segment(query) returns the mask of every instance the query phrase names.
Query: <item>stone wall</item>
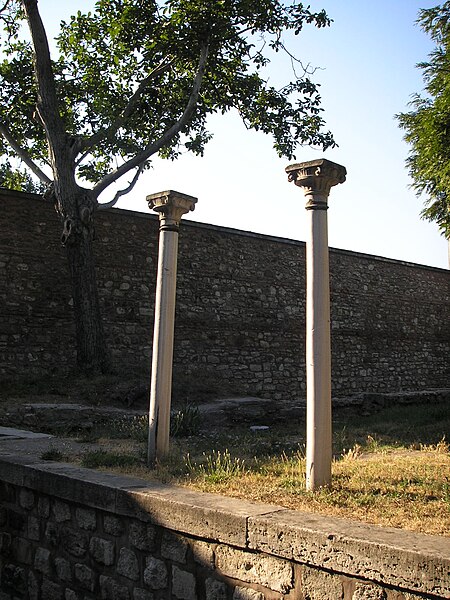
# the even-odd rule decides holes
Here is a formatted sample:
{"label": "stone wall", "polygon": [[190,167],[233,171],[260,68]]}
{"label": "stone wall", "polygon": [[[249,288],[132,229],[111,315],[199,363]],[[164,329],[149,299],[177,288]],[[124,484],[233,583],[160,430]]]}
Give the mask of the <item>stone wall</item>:
{"label": "stone wall", "polygon": [[[300,242],[185,221],[181,223],[174,366],[176,394],[187,397],[245,395],[294,400],[305,396],[305,244]],[[386,393],[448,387],[450,343],[450,294],[449,271],[345,251],[330,249],[333,395],[339,397],[362,393]],[[60,224],[52,207],[35,196],[0,190],[2,217],[0,224],[0,310],[3,317],[0,332],[0,374],[4,377],[47,374],[74,366],[72,308],[64,250],[59,246]],[[122,370],[149,373],[158,240],[158,224],[155,216],[121,210],[99,212],[96,223],[96,247],[99,287],[107,336],[115,365]]]}
{"label": "stone wall", "polygon": [[58,463],[46,463],[21,454],[0,455],[0,600],[156,600],[169,599],[192,600],[278,600],[285,598],[308,600],[408,600],[450,598],[450,559],[448,539],[365,525],[349,521],[191,491],[161,484],[96,472]]}

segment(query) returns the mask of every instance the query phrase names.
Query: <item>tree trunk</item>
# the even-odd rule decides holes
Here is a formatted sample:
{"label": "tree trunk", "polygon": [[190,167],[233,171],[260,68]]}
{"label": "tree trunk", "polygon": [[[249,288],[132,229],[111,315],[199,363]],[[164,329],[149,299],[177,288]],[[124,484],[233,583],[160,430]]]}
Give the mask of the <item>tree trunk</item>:
{"label": "tree trunk", "polygon": [[99,302],[93,246],[94,236],[94,222],[95,202],[88,191],[78,187],[78,193],[69,202],[67,197],[58,201],[58,211],[63,218],[64,227],[61,241],[66,248],[71,279],[76,336],[77,365],[81,372],[89,375],[107,372],[111,366],[105,340]]}
{"label": "tree trunk", "polygon": [[67,128],[61,115],[47,37],[39,12],[37,0],[21,0],[27,18],[34,50],[34,68],[37,87],[37,111],[44,127],[48,144],[49,159],[53,174],[53,191],[58,212],[63,221],[62,243],[66,246],[72,283],[72,290],[76,331],[77,362],[80,369],[85,373],[105,372],[109,365],[100,313],[93,250],[94,225],[93,218],[97,203],[92,193],[78,186],[75,178],[77,147],[77,140],[67,133]]}

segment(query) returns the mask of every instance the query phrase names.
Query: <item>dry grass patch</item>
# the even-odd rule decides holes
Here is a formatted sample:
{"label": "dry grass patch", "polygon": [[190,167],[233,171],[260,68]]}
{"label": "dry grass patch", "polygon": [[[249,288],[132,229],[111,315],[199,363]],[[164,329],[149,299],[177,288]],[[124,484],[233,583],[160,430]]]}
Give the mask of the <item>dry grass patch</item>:
{"label": "dry grass patch", "polygon": [[307,492],[305,486],[305,462],[302,457],[294,456],[252,465],[238,474],[222,481],[215,481],[214,477],[206,476],[201,468],[176,481],[195,489],[263,502],[274,503],[290,509],[318,512],[324,514],[352,518],[371,523],[442,535],[450,535],[450,454],[442,444],[427,452],[411,450],[401,450],[384,453],[363,453],[358,456],[333,461],[333,487],[314,493]]}
{"label": "dry grass patch", "polygon": [[[278,505],[295,510],[310,511],[427,533],[450,536],[450,451],[444,437],[448,431],[450,422],[449,408],[444,405],[393,407],[371,416],[357,418],[353,415],[337,414],[334,425],[334,450],[332,488],[310,493],[305,488],[304,423],[274,426],[268,432],[252,433],[247,428],[238,426],[224,430],[204,429],[195,435],[171,439],[172,455],[151,471],[146,466],[146,424],[142,421],[114,428],[110,435],[98,440],[101,452],[81,459],[93,467],[183,486],[193,489]],[[80,457],[71,457],[72,461],[79,461]]]}

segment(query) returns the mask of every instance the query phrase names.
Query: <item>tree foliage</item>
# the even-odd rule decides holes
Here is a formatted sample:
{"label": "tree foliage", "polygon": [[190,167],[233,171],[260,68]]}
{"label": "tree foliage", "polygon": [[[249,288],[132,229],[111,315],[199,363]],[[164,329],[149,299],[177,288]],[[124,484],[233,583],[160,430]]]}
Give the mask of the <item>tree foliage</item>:
{"label": "tree foliage", "polygon": [[[167,0],[163,2],[148,0],[98,0],[93,11],[85,14],[79,11],[66,22],[62,22],[57,42],[58,54],[52,61],[46,76],[54,79],[58,116],[69,141],[77,177],[92,185],[95,198],[121,176],[133,171],[138,176],[153,154],[175,159],[183,148],[200,155],[211,136],[207,129],[208,114],[236,109],[247,127],[272,135],[277,154],[292,158],[298,144],[311,144],[325,148],[335,145],[331,133],[324,132],[318,88],[306,71],[279,89],[270,85],[263,75],[271,53],[283,51],[285,32],[299,33],[307,22],[322,28],[331,22],[323,11],[313,12],[302,4],[289,4],[276,0]],[[0,63],[0,153],[4,159],[17,155],[36,165],[35,173],[45,182],[42,173],[49,173],[48,166],[54,170],[48,140],[50,123],[39,106],[39,96],[43,94],[36,79],[36,63],[32,60],[43,51],[36,47],[36,37],[23,36],[23,19],[30,21],[31,0],[8,0],[2,12],[4,26],[1,41],[3,59]]]}
{"label": "tree foliage", "polygon": [[446,237],[450,239],[450,2],[446,2],[441,5],[420,11],[417,22],[437,45],[429,56],[429,60],[418,65],[422,71],[425,85],[426,96],[415,95],[411,103],[412,111],[398,115],[400,126],[406,131],[405,139],[412,147],[406,163],[418,194],[426,193],[427,199],[422,214],[426,218],[437,223],[440,229]]}

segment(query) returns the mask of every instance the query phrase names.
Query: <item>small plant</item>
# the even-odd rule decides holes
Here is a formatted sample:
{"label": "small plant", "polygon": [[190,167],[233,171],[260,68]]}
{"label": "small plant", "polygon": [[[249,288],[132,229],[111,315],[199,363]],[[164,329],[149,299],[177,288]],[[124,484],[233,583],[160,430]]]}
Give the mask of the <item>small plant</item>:
{"label": "small plant", "polygon": [[52,447],[46,451],[42,453],[40,457],[42,460],[49,461],[59,462],[64,460],[64,456],[62,452],[56,448]]}
{"label": "small plant", "polygon": [[446,442],[445,436],[436,444],[420,444],[420,450],[424,452],[434,452],[440,454],[448,454],[450,451],[450,443]]}
{"label": "small plant", "polygon": [[143,416],[137,416],[130,418],[125,417],[114,421],[107,427],[107,433],[110,437],[115,438],[132,439],[139,442],[146,442],[148,435],[148,415]]}
{"label": "small plant", "polygon": [[142,461],[137,456],[129,454],[119,454],[102,450],[97,450],[95,451],[90,451],[85,453],[82,458],[81,463],[83,467],[91,468],[110,467],[127,467],[139,465]]}
{"label": "small plant", "polygon": [[186,402],[183,408],[171,414],[171,435],[174,437],[185,437],[197,435],[199,433],[201,424],[201,415],[197,406],[190,403]]}
{"label": "small plant", "polygon": [[362,447],[358,444],[353,444],[355,445],[351,448],[347,450],[344,449],[341,456],[342,460],[350,461],[348,460],[354,460],[361,456],[362,452]]}
{"label": "small plant", "polygon": [[245,474],[247,470],[244,465],[244,461],[236,457],[232,457],[227,449],[224,452],[214,451],[209,455],[204,455],[205,461],[199,464],[192,463],[189,454],[186,458],[186,466],[191,475],[199,476],[209,483],[222,483],[228,481],[233,478]]}

